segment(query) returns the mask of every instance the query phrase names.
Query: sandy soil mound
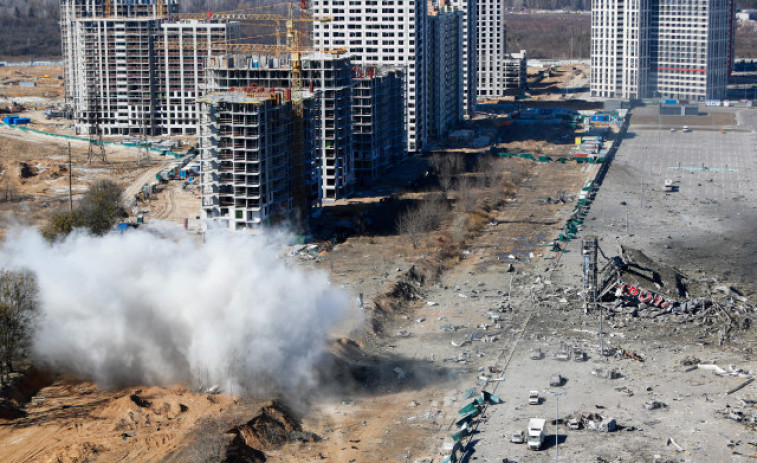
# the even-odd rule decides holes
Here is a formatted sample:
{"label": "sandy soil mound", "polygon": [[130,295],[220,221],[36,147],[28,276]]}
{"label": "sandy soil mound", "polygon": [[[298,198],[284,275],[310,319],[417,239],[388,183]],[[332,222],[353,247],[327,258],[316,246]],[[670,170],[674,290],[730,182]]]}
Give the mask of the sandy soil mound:
{"label": "sandy soil mound", "polygon": [[291,441],[307,441],[318,440],[317,436],[311,433],[303,432],[299,419],[295,417],[292,411],[278,401],[273,401],[264,406],[256,416],[246,423],[237,427],[231,431],[242,437],[248,446],[258,449],[270,450]]}

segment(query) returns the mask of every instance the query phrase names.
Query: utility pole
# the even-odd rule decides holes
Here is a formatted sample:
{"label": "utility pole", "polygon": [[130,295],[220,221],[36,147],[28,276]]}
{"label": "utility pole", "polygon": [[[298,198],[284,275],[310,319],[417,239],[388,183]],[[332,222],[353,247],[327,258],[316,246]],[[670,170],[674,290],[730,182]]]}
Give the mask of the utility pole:
{"label": "utility pole", "polygon": [[72,157],[71,144],[69,141],[68,146],[68,161],[69,167],[68,165],[69,177],[69,196],[70,209],[71,213],[73,210],[72,187]]}
{"label": "utility pole", "polygon": [[[603,339],[603,311],[601,306],[599,306],[600,324],[599,336],[600,350],[600,356],[603,357],[605,356],[604,352]],[[595,300],[595,305],[596,303],[596,298]]]}

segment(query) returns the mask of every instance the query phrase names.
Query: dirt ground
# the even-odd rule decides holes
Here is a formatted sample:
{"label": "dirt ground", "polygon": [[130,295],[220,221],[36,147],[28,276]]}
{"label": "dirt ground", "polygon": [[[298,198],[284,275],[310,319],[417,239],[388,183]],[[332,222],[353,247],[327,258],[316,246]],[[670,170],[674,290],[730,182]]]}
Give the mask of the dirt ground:
{"label": "dirt ground", "polygon": [[[50,385],[41,389],[27,408],[25,417],[15,420],[12,426],[0,426],[0,451],[4,462],[69,462],[98,461],[107,454],[108,461],[156,461],[179,450],[188,441],[187,436],[201,420],[221,416],[225,410],[240,403],[240,399],[228,396],[191,393],[183,386],[172,388],[131,388],[115,392],[99,390],[94,384],[57,379]],[[135,395],[147,401],[150,406],[140,406],[131,398]]]}
{"label": "dirt ground", "polygon": [[[69,189],[68,142],[62,139],[0,126],[0,236],[4,235],[4,229],[12,223],[29,223],[37,225],[44,223],[50,212],[68,205]],[[74,201],[87,190],[90,184],[101,179],[116,179],[129,189],[140,188],[149,179],[154,179],[154,172],[173,159],[154,157],[150,164],[137,163],[137,149],[118,146],[106,146],[106,164],[98,158],[89,163],[88,144],[84,141],[72,141],[71,146],[72,168],[71,183]]]}
{"label": "dirt ground", "polygon": [[[721,135],[714,130],[690,133],[651,130],[644,126],[644,111],[633,122],[589,209],[578,237],[555,253],[553,244],[576,208],[581,188],[600,171],[601,165],[531,161],[519,158],[498,159],[493,165],[507,181],[501,184],[502,202],[464,216],[470,229],[462,245],[453,241],[452,218],[416,246],[395,231],[397,214],[439,190],[425,158],[409,158],[380,184],[349,199],[329,204],[310,232],[322,241],[315,256],[292,260],[292,264],[328,271],[333,282],[364,301],[366,326],[331,340],[331,354],[323,387],[288,400],[302,418],[302,428],[320,439],[284,438],[276,445],[264,445],[265,461],[253,451],[247,461],[373,463],[377,461],[441,462],[449,453],[458,412],[483,390],[496,394],[504,403],[487,405],[472,423],[472,435],[463,439],[461,461],[548,462],[559,452],[564,461],[663,463],[752,461],[757,455],[752,417],[757,416],[755,383],[727,394],[754,374],[754,257],[751,251],[751,145],[757,129],[754,109],[712,119],[737,129]],[[56,377],[29,387],[22,417],[0,419],[0,452],[5,460],[41,462],[206,461],[218,435],[222,444],[259,442],[242,428],[261,409],[262,401],[193,392],[186,387],[149,387],[104,391],[89,383]],[[580,237],[594,233],[608,258],[620,254],[620,245],[650,256],[642,262],[660,272],[661,280],[638,280],[672,298],[670,275],[682,276],[690,291],[687,301],[716,297],[719,304],[739,304],[739,311],[700,315],[666,312],[645,316],[648,308],[615,312],[609,300],[600,325],[599,312],[583,310]],[[62,147],[4,129],[0,149],[20,143],[5,172],[35,171],[18,186],[32,195],[64,200],[68,189],[56,190],[67,174],[60,169]],[[197,216],[197,191],[169,181],[152,201],[138,205],[148,220],[182,221]],[[96,165],[93,173],[82,157],[87,144],[79,145],[74,170],[80,186],[99,176],[120,176],[136,189],[160,166],[136,167],[130,151],[114,152],[112,165]],[[548,419],[545,446],[538,453],[508,439],[536,417]],[[583,413],[616,419],[618,432],[567,430],[566,419]],[[547,150],[565,134],[511,132],[509,143],[534,138]],[[560,361],[555,356],[569,345],[587,353],[586,361]],[[657,188],[672,173],[681,190],[667,194]],[[447,198],[459,216],[462,190],[452,190]],[[530,390],[540,391],[540,405],[527,405]],[[548,384],[554,373],[566,378],[560,387]],[[600,341],[618,355],[600,356]],[[30,199],[28,205],[44,214],[45,206]],[[530,359],[536,347],[544,353],[540,359]],[[659,408],[647,410],[649,401],[658,401]],[[721,335],[724,322],[732,329]]]}
{"label": "dirt ground", "polygon": [[[11,100],[21,103],[26,102],[36,102],[46,100],[53,102],[61,102],[63,94],[63,80],[56,78],[64,73],[62,66],[31,66],[27,67],[0,67],[0,104],[9,102]],[[31,81],[35,83],[36,87],[18,87],[18,81]]]}

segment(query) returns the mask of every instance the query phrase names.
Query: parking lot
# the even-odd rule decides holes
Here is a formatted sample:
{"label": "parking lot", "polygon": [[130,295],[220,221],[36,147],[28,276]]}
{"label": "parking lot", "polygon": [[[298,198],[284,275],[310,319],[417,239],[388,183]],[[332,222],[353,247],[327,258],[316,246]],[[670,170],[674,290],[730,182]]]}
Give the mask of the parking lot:
{"label": "parking lot", "polygon": [[[605,343],[639,354],[643,361],[621,356],[604,359],[598,355],[598,314],[581,314],[576,311],[538,311],[523,328],[522,335],[504,369],[496,392],[506,403],[489,407],[474,439],[475,453],[479,461],[549,462],[556,458],[554,419],[593,413],[616,419],[619,431],[612,433],[567,429],[563,422],[557,431],[560,461],[713,462],[747,461],[753,453],[747,442],[751,441],[749,428],[723,417],[722,410],[743,406],[742,398],[754,398],[754,387],[729,396],[724,392],[741,381],[738,377],[720,377],[706,370],[688,369],[680,363],[688,355],[707,363],[729,364],[755,371],[747,340],[754,336],[744,331],[737,347],[717,348],[702,327],[681,324],[674,319],[643,320],[617,317],[605,325]],[[757,163],[757,110],[730,110],[733,117],[717,116],[736,123],[721,127],[677,127],[634,124],[633,115],[626,135],[590,207],[583,229],[557,262],[548,262],[530,278],[546,283],[541,296],[574,291],[580,287],[582,237],[595,234],[606,257],[619,256],[621,246],[638,249],[659,264],[673,267],[688,277],[689,298],[712,297],[722,300],[741,294],[753,300],[757,270],[754,232],[757,222],[755,182]],[[512,433],[525,429],[530,418],[547,418],[545,449],[533,452],[524,444],[510,443]],[[580,347],[590,354],[587,362],[559,361],[554,356],[564,345]],[[528,404],[529,390],[538,390],[543,398],[539,406]],[[567,380],[562,387],[550,387],[550,376],[561,373]],[[529,359],[530,349],[538,347],[546,354],[542,360]],[[620,375],[615,380],[603,377],[600,370],[615,369]],[[659,409],[649,411],[646,406],[651,400],[666,404]],[[673,180],[674,190],[665,192],[665,180]],[[717,288],[733,288],[731,295]],[[656,289],[664,293],[672,288]]]}
{"label": "parking lot", "polygon": [[[697,272],[723,273],[735,284],[750,284],[757,275],[757,257],[750,243],[754,242],[753,231],[757,222],[757,193],[753,184],[757,177],[757,135],[754,122],[757,109],[732,110],[740,124],[727,130],[691,128],[687,133],[680,128],[654,127],[631,124],[603,184],[598,192],[586,222],[584,233],[600,236],[600,246],[615,254],[618,243],[640,249],[648,255],[663,259],[673,266]],[[665,180],[673,180],[673,192],[665,192]]]}

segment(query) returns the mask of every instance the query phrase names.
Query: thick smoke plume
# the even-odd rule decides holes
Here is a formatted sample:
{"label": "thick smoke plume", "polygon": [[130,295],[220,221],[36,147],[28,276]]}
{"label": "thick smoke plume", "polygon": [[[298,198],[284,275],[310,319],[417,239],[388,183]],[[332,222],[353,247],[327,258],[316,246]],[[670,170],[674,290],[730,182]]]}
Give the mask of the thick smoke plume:
{"label": "thick smoke plume", "polygon": [[327,276],[319,272],[305,272],[286,265],[277,257],[278,247],[272,238],[219,232],[209,236],[203,245],[180,232],[156,234],[142,231],[96,237],[76,232],[63,241],[51,245],[32,229],[12,231],[0,249],[0,266],[29,270],[37,277],[42,315],[32,346],[35,359],[52,368],[73,373],[106,386],[191,384],[197,386],[218,385],[232,393],[262,393],[274,388],[295,389],[311,384],[313,369],[323,353],[329,332],[354,314],[347,294],[330,286]]}

